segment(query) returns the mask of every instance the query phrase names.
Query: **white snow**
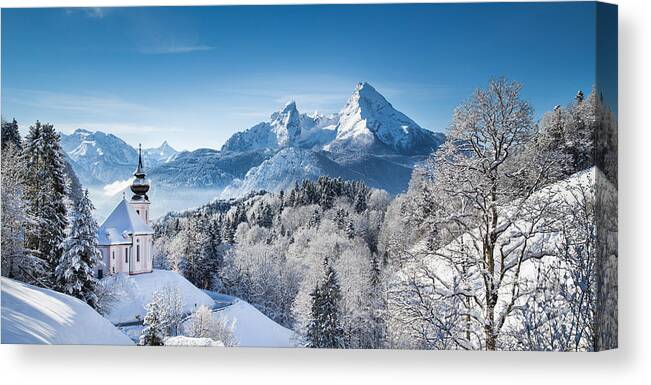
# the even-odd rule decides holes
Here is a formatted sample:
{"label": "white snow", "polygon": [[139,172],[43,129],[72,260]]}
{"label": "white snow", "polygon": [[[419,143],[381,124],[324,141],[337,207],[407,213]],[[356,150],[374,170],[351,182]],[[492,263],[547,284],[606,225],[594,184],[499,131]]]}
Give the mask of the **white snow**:
{"label": "white snow", "polygon": [[72,344],[133,345],[132,341],[98,313],[85,303],[80,300],[70,296],[50,290],[35,287],[3,277],[1,281],[2,315],[1,340],[2,344]]}
{"label": "white snow", "polygon": [[165,346],[195,346],[218,347],[224,347],[224,344],[222,342],[213,340],[209,338],[197,338],[182,336],[166,337],[163,342]]}
{"label": "white snow", "polygon": [[[199,306],[204,305],[212,308],[215,302],[206,294],[176,272],[164,270],[158,270],[154,269],[153,272],[136,275],[118,274],[115,284],[120,293],[120,300],[114,305],[107,318],[115,324],[120,323],[131,322],[143,319],[146,312],[145,307],[152,299],[155,292],[171,288],[178,288],[181,294],[184,312],[189,313]],[[104,279],[112,279],[112,277],[108,277]]]}
{"label": "white snow", "polygon": [[238,299],[232,305],[214,313],[219,319],[224,319],[228,325],[234,321],[234,336],[237,340],[240,347],[294,347],[294,332],[276,323],[247,302]]}

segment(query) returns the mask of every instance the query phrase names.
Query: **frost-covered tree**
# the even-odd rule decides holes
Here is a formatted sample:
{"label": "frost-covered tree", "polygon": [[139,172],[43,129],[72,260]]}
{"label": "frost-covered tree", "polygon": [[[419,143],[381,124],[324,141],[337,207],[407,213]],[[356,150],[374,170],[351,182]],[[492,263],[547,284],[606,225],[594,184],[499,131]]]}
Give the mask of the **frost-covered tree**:
{"label": "frost-covered tree", "polygon": [[13,118],[12,122],[8,122],[2,119],[1,124],[1,144],[3,151],[6,145],[13,145],[17,151],[22,150],[22,143],[20,135],[17,121]]}
{"label": "frost-covered tree", "polygon": [[185,329],[185,334],[190,337],[201,338],[209,338],[213,340],[222,342],[226,346],[237,346],[237,341],[233,333],[235,322],[234,320],[230,322],[223,318],[219,318],[207,307],[203,305],[197,308],[192,314]]}
{"label": "frost-covered tree", "polygon": [[162,304],[162,297],[157,293],[155,293],[151,302],[146,305],[146,309],[147,311],[143,323],[144,327],[138,343],[141,345],[156,346],[161,346],[165,337],[165,333],[167,326],[164,322],[164,307]]}
{"label": "frost-covered tree", "polygon": [[312,293],[311,319],[307,327],[306,342],[306,346],[314,348],[344,348],[344,331],[341,325],[340,303],[341,299],[341,294],[336,272],[325,258],[324,263],[325,276],[322,283],[316,285]]}
{"label": "frost-covered tree", "polygon": [[98,247],[97,232],[97,224],[92,215],[94,208],[88,196],[87,189],[80,199],[71,215],[71,225],[68,236],[62,244],[63,254],[55,270],[56,286],[62,292],[83,300],[93,308],[97,307],[98,299],[96,294],[97,282],[95,275],[96,266],[103,264],[101,252]]}
{"label": "frost-covered tree", "polygon": [[27,204],[24,199],[24,185],[22,180],[24,169],[24,165],[21,158],[20,149],[9,140],[3,143],[1,162],[1,211],[1,231],[2,275],[11,278],[37,285],[45,274],[46,266],[43,260],[33,255],[25,246],[25,229],[31,224],[30,217],[27,212]]}
{"label": "frost-covered tree", "polygon": [[557,170],[553,160],[541,157],[529,152],[535,129],[529,104],[520,98],[521,85],[502,79],[491,81],[486,90],[477,90],[471,99],[456,109],[447,141],[432,159],[419,184],[423,191],[420,195],[423,216],[421,225],[426,229],[428,236],[419,248],[410,250],[414,261],[402,274],[402,285],[394,291],[396,303],[403,318],[412,320],[409,325],[424,344],[439,348],[498,349],[505,323],[525,289],[526,280],[522,275],[522,266],[525,261],[547,255],[536,240],[548,230],[545,220],[549,202],[544,194],[533,199],[533,194],[548,183]]}
{"label": "frost-covered tree", "polygon": [[167,336],[175,336],[180,332],[182,323],[184,316],[182,297],[181,293],[178,287],[167,287],[159,291],[158,290],[159,304],[161,310],[161,323],[166,326],[164,334]]}
{"label": "frost-covered tree", "polygon": [[51,124],[42,124],[37,121],[30,129],[25,141],[23,153],[24,169],[23,179],[24,185],[23,195],[26,202],[28,215],[32,218],[32,223],[26,228],[26,248],[36,256],[42,259],[48,265],[45,275],[39,278],[37,283],[43,286],[54,287],[54,271],[60,260],[63,250],[61,246],[65,237],[65,230],[68,224],[66,202],[67,195],[64,171],[64,158],[59,136]]}

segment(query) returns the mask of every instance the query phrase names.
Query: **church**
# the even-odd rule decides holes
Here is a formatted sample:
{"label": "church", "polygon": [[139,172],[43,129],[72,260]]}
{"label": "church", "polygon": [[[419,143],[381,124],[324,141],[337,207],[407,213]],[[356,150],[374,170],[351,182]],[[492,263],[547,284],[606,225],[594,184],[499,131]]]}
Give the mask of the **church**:
{"label": "church", "polygon": [[148,193],[150,186],[145,176],[142,160],[142,151],[139,147],[138,163],[130,189],[133,194],[129,201],[125,195],[101,225],[98,230],[97,236],[104,263],[96,272],[96,277],[101,278],[106,274],[112,275],[117,273],[134,274],[148,273],[153,271],[153,239],[154,231],[149,221],[150,203]]}

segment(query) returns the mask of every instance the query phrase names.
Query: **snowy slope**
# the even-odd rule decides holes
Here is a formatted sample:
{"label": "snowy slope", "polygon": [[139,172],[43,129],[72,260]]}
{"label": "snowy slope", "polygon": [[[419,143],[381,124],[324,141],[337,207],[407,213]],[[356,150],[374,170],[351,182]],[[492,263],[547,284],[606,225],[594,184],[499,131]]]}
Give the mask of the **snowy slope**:
{"label": "snowy slope", "polygon": [[120,293],[120,299],[111,310],[107,318],[115,324],[136,321],[138,317],[142,320],[146,312],[145,307],[152,299],[155,292],[169,288],[178,288],[181,293],[184,311],[189,313],[196,307],[203,305],[212,307],[214,302],[211,298],[176,272],[164,270],[155,270],[151,273],[130,276],[121,274],[116,276],[116,278],[108,277],[104,280],[116,279],[112,284],[116,286]]}
{"label": "snowy slope", "polygon": [[1,342],[7,344],[95,344],[118,345],[133,345],[132,341],[109,322],[84,302],[64,294],[45,289],[39,288],[2,277],[1,281],[2,299],[2,325]]}
{"label": "snowy slope", "polygon": [[338,164],[327,157],[324,153],[292,147],[289,147],[281,150],[272,157],[253,168],[247,173],[243,180],[233,183],[226,188],[221,195],[222,198],[239,197],[249,192],[262,190],[274,192],[291,187],[296,181],[309,180],[316,180],[320,176],[340,177],[351,180],[363,180],[364,176]]}
{"label": "snowy slope", "polygon": [[238,346],[243,347],[291,347],[295,346],[294,339],[294,332],[289,329],[283,327],[267,317],[253,306],[242,300],[237,300],[234,304],[223,309],[215,313],[216,318],[224,319],[228,324],[234,321],[234,335],[238,342]]}

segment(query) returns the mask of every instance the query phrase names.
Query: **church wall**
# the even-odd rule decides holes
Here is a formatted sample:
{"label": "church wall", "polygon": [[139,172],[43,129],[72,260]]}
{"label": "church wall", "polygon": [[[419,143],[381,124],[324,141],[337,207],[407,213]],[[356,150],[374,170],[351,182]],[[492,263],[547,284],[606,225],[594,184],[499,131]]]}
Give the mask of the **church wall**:
{"label": "church wall", "polygon": [[[135,274],[147,272],[152,272],[152,247],[153,235],[138,235],[134,237],[133,248],[131,254],[132,259],[131,266],[131,273]],[[138,260],[138,250],[139,249],[140,257]]]}

